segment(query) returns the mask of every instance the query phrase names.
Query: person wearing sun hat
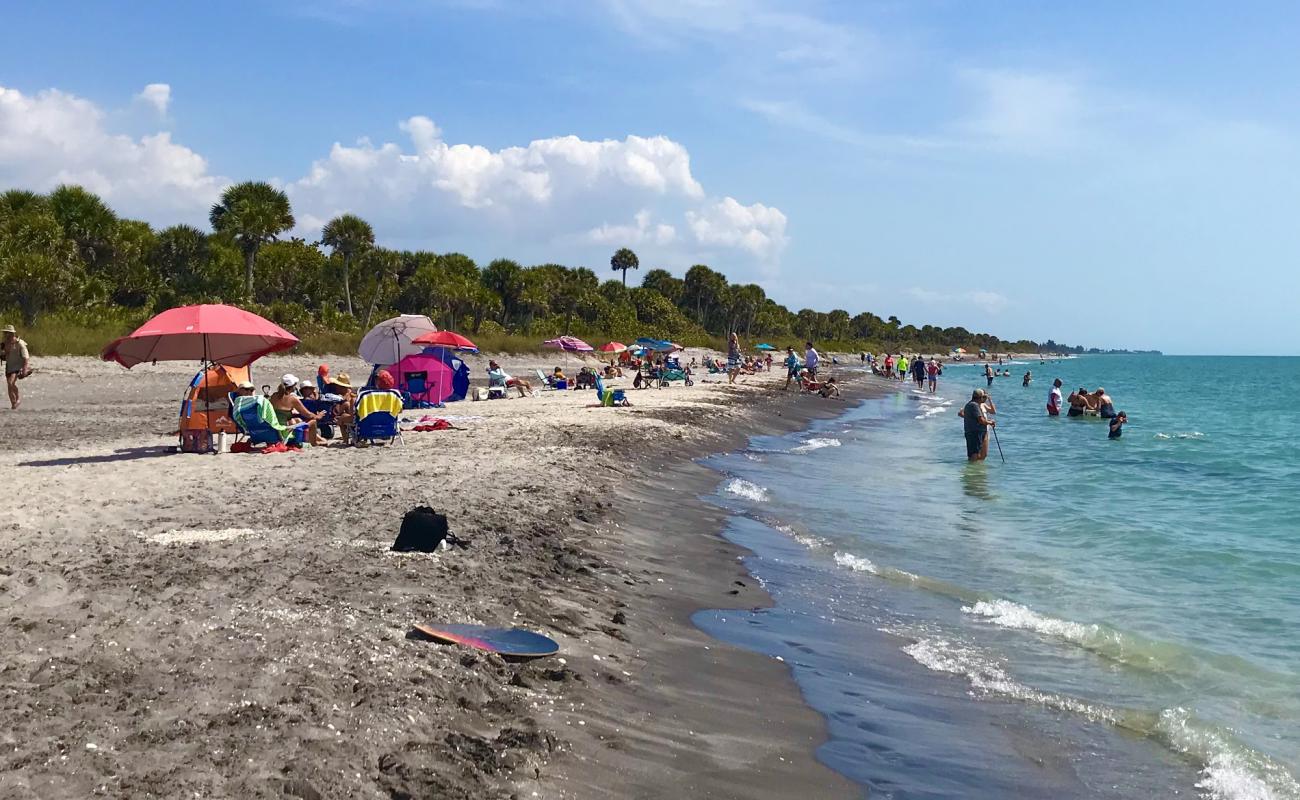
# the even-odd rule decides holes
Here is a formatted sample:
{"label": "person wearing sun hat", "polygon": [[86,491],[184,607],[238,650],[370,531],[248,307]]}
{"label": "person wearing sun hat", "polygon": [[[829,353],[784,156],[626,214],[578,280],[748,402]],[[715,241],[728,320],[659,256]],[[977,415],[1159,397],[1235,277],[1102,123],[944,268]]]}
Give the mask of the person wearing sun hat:
{"label": "person wearing sun hat", "polygon": [[0,360],[4,361],[7,389],[12,409],[17,409],[21,403],[18,381],[31,375],[30,358],[27,343],[17,336],[16,328],[10,324],[3,327],[3,340],[0,344]]}
{"label": "person wearing sun hat", "polygon": [[326,399],[339,398],[333,411],[335,421],[339,427],[343,444],[348,444],[351,440],[352,429],[355,423],[355,411],[356,395],[348,373],[341,372],[336,375],[330,377],[328,385],[330,397]]}

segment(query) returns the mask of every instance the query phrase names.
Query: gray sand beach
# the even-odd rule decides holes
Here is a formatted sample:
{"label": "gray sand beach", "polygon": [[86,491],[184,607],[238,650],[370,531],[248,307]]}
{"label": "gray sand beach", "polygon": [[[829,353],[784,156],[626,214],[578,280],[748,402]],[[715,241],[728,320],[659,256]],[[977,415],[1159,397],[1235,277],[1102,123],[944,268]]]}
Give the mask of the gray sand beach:
{"label": "gray sand beach", "polygon": [[[753,607],[769,602],[719,534],[716,514],[694,499],[711,478],[690,457],[738,446],[744,437],[843,410],[843,403],[776,391],[776,375],[754,375],[733,388],[715,382],[631,392],[633,408],[590,408],[590,393],[540,392],[533,398],[457,404],[429,413],[451,417],[458,430],[406,434],[403,446],[362,448],[321,447],[283,454],[194,455],[169,453],[180,391],[193,372],[186,364],[122,368],[85,358],[47,358],[26,385],[23,409],[0,415],[0,459],[9,498],[0,510],[0,608],[9,624],[0,659],[0,795],[7,797],[716,797],[855,797],[857,788],[813,760],[812,751],[825,737],[822,719],[804,706],[784,664],[713,641],[689,624],[689,614],[703,607]],[[413,623],[437,621],[522,626],[557,639],[560,655],[524,663],[407,637]],[[405,511],[421,504],[440,510],[471,546],[422,555],[388,550]],[[262,359],[253,368],[258,384],[289,370],[311,375],[317,359],[291,356]],[[518,375],[548,364],[516,358],[505,365]],[[334,370],[365,371],[349,359],[327,358]]]}

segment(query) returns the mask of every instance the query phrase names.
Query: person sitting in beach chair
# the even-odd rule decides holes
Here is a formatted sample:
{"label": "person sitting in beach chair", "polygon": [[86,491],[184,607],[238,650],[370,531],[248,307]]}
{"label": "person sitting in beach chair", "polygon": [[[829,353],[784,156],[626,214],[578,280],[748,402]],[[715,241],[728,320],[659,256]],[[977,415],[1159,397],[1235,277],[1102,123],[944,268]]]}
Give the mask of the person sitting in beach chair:
{"label": "person sitting in beach chair", "polygon": [[596,371],[590,367],[582,367],[576,378],[576,389],[588,389],[595,388],[598,378]]}
{"label": "person sitting in beach chair", "polygon": [[619,377],[623,377],[623,371],[612,359],[609,364],[604,367],[604,377],[608,378]]}
{"label": "person sitting in beach chair", "polygon": [[403,407],[402,395],[395,390],[371,389],[360,392],[356,401],[356,420],[354,434],[355,442],[366,441],[372,444],[377,440],[402,441],[400,429],[398,423]]}
{"label": "person sitting in beach chair", "polygon": [[506,389],[511,387],[518,388],[520,398],[532,395],[532,386],[525,379],[515,378],[506,373],[495,360],[490,360],[488,368],[489,388],[489,396],[492,396],[493,389],[497,389],[504,398]]}
{"label": "person sitting in beach chair", "polygon": [[278,388],[271,395],[269,400],[281,425],[290,428],[305,423],[307,427],[306,439],[309,444],[314,445],[318,444],[319,440],[317,423],[324,414],[311,412],[303,404],[297,393],[299,382],[297,377],[291,374],[285,374]]}
{"label": "person sitting in beach chair", "polygon": [[274,407],[266,396],[255,394],[253,383],[245,381],[239,384],[236,391],[230,395],[232,417],[240,431],[246,436],[249,444],[259,444],[283,446],[292,443],[302,445],[306,423],[288,426],[281,423]]}
{"label": "person sitting in beach chair", "polygon": [[564,373],[561,367],[556,366],[553,371],[552,375],[547,378],[548,385],[556,389],[568,389],[568,378]]}
{"label": "person sitting in beach chair", "polygon": [[330,387],[334,390],[332,395],[339,398],[333,405],[332,416],[339,429],[341,444],[348,444],[353,442],[352,436],[356,418],[356,393],[351,383],[349,373],[342,372],[331,379]]}
{"label": "person sitting in beach chair", "polygon": [[318,386],[308,383],[303,383],[299,390],[300,400],[303,406],[310,412],[318,415],[316,426],[321,437],[327,440],[334,438],[334,411],[337,401],[321,399],[318,395]]}

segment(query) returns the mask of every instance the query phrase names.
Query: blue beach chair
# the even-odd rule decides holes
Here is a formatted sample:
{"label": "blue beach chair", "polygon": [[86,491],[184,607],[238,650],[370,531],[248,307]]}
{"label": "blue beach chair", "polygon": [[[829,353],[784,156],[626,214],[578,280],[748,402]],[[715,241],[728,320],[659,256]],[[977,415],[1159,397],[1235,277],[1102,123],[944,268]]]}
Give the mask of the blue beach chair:
{"label": "blue beach chair", "polygon": [[403,398],[398,391],[373,389],[361,391],[356,402],[356,423],[354,440],[358,441],[365,440],[373,443],[378,440],[403,442],[398,422],[403,408]]}
{"label": "blue beach chair", "polygon": [[308,425],[304,423],[290,427],[282,425],[278,420],[275,410],[265,396],[238,396],[230,395],[232,418],[251,444],[272,444],[287,443],[292,439],[298,446],[303,443]]}

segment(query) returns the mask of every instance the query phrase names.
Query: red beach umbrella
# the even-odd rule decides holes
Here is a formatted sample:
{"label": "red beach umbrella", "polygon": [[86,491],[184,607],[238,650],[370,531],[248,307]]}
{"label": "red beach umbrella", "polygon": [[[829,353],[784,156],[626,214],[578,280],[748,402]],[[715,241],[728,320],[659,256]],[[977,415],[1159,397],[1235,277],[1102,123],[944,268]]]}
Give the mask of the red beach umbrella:
{"label": "red beach umbrella", "polygon": [[477,352],[478,348],[471,340],[455,332],[444,330],[423,334],[411,340],[413,344],[418,345],[443,347],[458,350],[473,351]]}
{"label": "red beach umbrella", "polygon": [[598,352],[609,354],[616,354],[624,352],[628,349],[626,345],[616,342],[611,341],[597,348]]}
{"label": "red beach umbrella", "polygon": [[100,354],[104,361],[115,361],[128,369],[139,363],[161,361],[199,361],[242,367],[267,354],[289,349],[298,343],[298,338],[277,325],[255,314],[233,306],[217,304],[208,304],[173,308],[158,314],[129,335],[115,340],[106,346]]}

